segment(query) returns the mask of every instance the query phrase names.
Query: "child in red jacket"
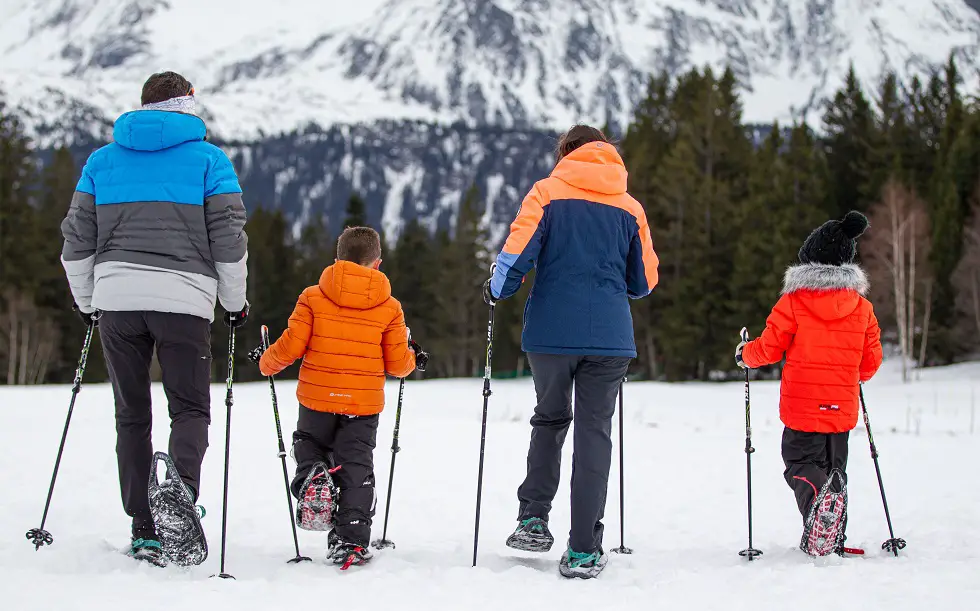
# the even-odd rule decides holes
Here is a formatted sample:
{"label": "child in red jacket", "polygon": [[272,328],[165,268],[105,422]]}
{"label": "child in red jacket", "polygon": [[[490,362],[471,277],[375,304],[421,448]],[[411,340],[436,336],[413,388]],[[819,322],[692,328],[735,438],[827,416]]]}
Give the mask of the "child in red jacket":
{"label": "child in red jacket", "polygon": [[790,266],[785,275],[783,293],[767,320],[766,328],[758,339],[737,345],[736,361],[740,367],[756,368],[786,360],[781,383],[780,417],[785,426],[782,441],[785,479],[794,492],[805,526],[800,548],[812,555],[842,554],[846,516],[846,468],[849,432],[857,425],[859,410],[859,383],[870,380],[883,362],[879,327],[870,302],[864,297],[870,286],[865,272],[853,263],[856,253],[856,239],[869,227],[865,216],[852,210],[841,221],[831,220],[815,230],[807,239],[799,253],[800,265]]}

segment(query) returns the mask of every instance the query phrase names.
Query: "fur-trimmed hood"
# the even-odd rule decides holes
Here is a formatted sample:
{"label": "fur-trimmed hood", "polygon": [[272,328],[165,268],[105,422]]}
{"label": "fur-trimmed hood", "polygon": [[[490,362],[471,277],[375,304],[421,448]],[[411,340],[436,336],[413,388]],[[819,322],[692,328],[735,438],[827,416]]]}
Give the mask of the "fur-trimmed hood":
{"label": "fur-trimmed hood", "polygon": [[809,263],[793,266],[787,269],[784,279],[783,294],[792,296],[794,300],[822,320],[839,320],[850,315],[855,311],[870,287],[866,273],[858,265],[846,264],[842,266]]}
{"label": "fur-trimmed hood", "polygon": [[866,295],[870,287],[867,275],[863,269],[855,264],[847,264],[840,266],[812,263],[790,266],[785,273],[782,294],[788,294],[804,290],[819,291],[853,290],[862,296]]}

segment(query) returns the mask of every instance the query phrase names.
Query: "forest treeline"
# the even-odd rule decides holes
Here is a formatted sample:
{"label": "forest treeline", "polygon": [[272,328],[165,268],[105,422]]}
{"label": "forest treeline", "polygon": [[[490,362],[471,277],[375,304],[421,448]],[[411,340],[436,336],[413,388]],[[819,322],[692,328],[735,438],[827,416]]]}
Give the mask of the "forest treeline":
{"label": "forest treeline", "polygon": [[[677,380],[722,378],[733,371],[732,351],[742,325],[758,335],[781,289],[782,275],[811,229],[852,209],[868,214],[872,227],[859,243],[860,261],[871,277],[873,301],[886,337],[908,368],[945,364],[975,355],[980,347],[980,102],[969,95],[953,60],[926,78],[903,83],[890,73],[874,84],[860,83],[852,70],[811,127],[807,122],[761,127],[743,123],[738,83],[733,73],[699,69],[674,77],[654,76],[619,144],[630,173],[629,191],[645,206],[661,261],[660,284],[651,297],[632,303],[639,356],[630,370],[638,378]],[[76,315],[60,263],[60,223],[67,210],[81,165],[67,149],[55,150],[45,165],[16,116],[0,97],[0,384],[64,383],[72,379],[84,331]],[[433,232],[415,221],[405,225],[395,241],[386,239],[383,265],[415,338],[433,355],[426,377],[479,376],[485,351],[487,309],[480,291],[498,244],[490,244],[483,195],[473,187],[465,195],[449,228]],[[249,295],[253,317],[238,339],[239,380],[256,380],[260,374],[243,357],[258,342],[258,324],[267,324],[275,338],[284,328],[297,296],[334,258],[335,239],[344,226],[364,224],[364,201],[352,193],[344,219],[313,219],[297,233],[282,213],[247,200],[249,204]],[[534,279],[529,277],[518,296],[497,306],[494,371],[507,377],[528,372],[520,347],[523,305]],[[226,328],[213,326],[214,379],[224,378]],[[107,376],[97,345],[85,378],[98,382]],[[507,202],[516,214],[520,201]],[[283,375],[296,376],[297,366]]]}

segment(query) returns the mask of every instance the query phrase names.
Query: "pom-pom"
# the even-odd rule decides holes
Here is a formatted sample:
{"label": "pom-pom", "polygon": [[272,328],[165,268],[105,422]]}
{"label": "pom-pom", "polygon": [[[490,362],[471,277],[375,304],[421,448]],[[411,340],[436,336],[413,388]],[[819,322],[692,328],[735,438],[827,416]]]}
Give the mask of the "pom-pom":
{"label": "pom-pom", "polygon": [[859,237],[866,231],[869,226],[869,221],[865,215],[857,211],[849,211],[841,221],[841,229],[846,236],[851,239],[855,239]]}

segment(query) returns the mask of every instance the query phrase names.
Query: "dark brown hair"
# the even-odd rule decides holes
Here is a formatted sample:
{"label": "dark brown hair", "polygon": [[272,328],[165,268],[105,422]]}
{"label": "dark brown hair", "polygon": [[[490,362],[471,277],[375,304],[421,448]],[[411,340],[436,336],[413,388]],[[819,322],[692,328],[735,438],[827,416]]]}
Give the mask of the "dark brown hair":
{"label": "dark brown hair", "polygon": [[338,240],[337,255],[338,260],[353,262],[362,265],[369,265],[381,258],[381,245],[379,233],[370,227],[347,227]]}
{"label": "dark brown hair", "polygon": [[145,83],[142,90],[141,101],[142,105],[161,102],[174,98],[193,94],[193,86],[188,80],[178,73],[168,71],[151,75]]}
{"label": "dark brown hair", "polygon": [[591,142],[597,142],[612,143],[602,131],[594,127],[582,124],[577,124],[559,137],[555,150],[556,162],[560,160],[576,149]]}

